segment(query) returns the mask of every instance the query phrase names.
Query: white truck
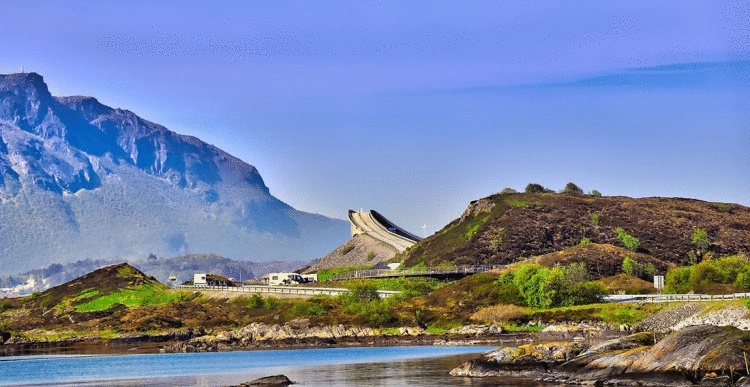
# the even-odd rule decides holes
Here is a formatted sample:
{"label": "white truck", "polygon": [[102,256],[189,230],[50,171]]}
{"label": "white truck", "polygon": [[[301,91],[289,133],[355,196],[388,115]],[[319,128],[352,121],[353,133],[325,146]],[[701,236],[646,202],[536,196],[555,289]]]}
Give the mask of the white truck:
{"label": "white truck", "polygon": [[298,273],[268,273],[268,285],[271,286],[287,285],[294,284],[300,284],[309,282]]}

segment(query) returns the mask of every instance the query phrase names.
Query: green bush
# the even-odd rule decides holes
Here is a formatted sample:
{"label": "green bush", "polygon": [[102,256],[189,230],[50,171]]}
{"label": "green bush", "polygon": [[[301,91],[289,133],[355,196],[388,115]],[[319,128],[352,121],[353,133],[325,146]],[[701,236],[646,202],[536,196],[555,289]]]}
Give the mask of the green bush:
{"label": "green bush", "polygon": [[668,271],[665,277],[665,292],[670,293],[681,294],[690,292],[691,288],[690,283],[691,267],[679,267],[668,270]]}
{"label": "green bush", "polygon": [[650,280],[652,276],[656,275],[656,268],[651,262],[641,263],[629,257],[625,257],[622,264],[623,272],[631,276],[640,278],[646,280]]}
{"label": "green bush", "polygon": [[592,213],[591,216],[591,225],[594,227],[598,227],[600,223],[600,215],[596,213]]}
{"label": "green bush", "polygon": [[264,306],[264,302],[263,298],[259,295],[257,294],[253,294],[253,295],[249,297],[247,305],[248,308],[252,309],[256,309],[263,308]]}
{"label": "green bush", "polygon": [[264,304],[265,308],[270,310],[275,308],[278,302],[276,298],[274,297],[266,297],[264,300]]}
{"label": "green bush", "polygon": [[710,244],[707,233],[703,228],[695,227],[691,236],[691,243],[702,251],[706,251]]}
{"label": "green bush", "polygon": [[579,245],[584,246],[589,245],[591,242],[590,238],[586,237],[583,237],[579,243]]}
{"label": "green bush", "polygon": [[578,305],[584,303],[596,302],[606,291],[601,285],[588,281],[588,273],[583,263],[572,264],[573,265],[555,267],[551,269],[535,264],[524,264],[519,266],[511,273],[503,274],[496,282],[500,289],[500,297],[505,299],[504,302],[518,304],[516,300],[522,300],[526,306],[537,308],[543,308]]}
{"label": "green bush", "polygon": [[525,191],[525,193],[548,193],[555,192],[539,184],[534,183],[530,183],[526,186]]}
{"label": "green bush", "polygon": [[591,196],[596,197],[602,197],[601,191],[600,193],[598,190],[592,190],[590,193]]}
{"label": "green bush", "polygon": [[319,316],[325,314],[325,310],[323,306],[318,303],[313,302],[309,301],[303,301],[295,304],[290,308],[288,313],[292,318],[300,316],[310,316],[308,317]]}
{"label": "green bush", "polygon": [[618,227],[615,231],[616,233],[617,239],[621,241],[626,248],[634,252],[638,250],[640,246],[639,240],[635,237],[629,234],[622,228]]}
{"label": "green bush", "polygon": [[577,195],[581,195],[585,192],[582,189],[575,184],[571,182],[568,182],[564,188],[563,187],[562,193],[569,194]]}
{"label": "green bush", "polygon": [[515,189],[508,187],[505,188],[498,193],[500,194],[513,194],[518,193]]}
{"label": "green bush", "polygon": [[735,280],[735,285],[745,290],[750,289],[750,268],[749,268],[737,274],[737,276]]}
{"label": "green bush", "polygon": [[700,291],[704,287],[713,284],[732,284],[744,289],[750,289],[750,261],[745,257],[741,255],[723,257],[715,260],[705,260],[692,266],[675,268],[668,271],[665,280],[665,290],[671,293],[686,293],[690,291]]}

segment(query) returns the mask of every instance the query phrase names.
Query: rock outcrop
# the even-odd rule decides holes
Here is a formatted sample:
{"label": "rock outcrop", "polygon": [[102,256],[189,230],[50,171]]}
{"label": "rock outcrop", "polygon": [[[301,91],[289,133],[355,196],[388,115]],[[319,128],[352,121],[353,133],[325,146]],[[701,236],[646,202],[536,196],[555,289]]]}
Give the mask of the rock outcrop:
{"label": "rock outcrop", "polygon": [[535,372],[540,379],[574,383],[596,383],[654,385],[667,385],[700,383],[704,385],[732,385],[747,383],[748,371],[747,352],[750,348],[750,334],[734,327],[721,327],[710,325],[689,326],[670,334],[653,345],[653,332],[644,332],[608,341],[589,347],[576,343],[531,344],[514,348],[503,348],[486,354],[451,371],[451,375],[470,376],[497,376],[520,370]]}

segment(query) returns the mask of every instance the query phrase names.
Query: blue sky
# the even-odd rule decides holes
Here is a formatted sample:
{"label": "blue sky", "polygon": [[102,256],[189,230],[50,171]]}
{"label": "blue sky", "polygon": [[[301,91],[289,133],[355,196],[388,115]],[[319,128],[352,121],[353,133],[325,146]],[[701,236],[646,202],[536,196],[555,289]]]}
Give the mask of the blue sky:
{"label": "blue sky", "polygon": [[108,105],[124,108],[178,132],[196,136],[256,165],[274,195],[300,209],[343,219],[347,209],[372,208],[417,234],[431,234],[461,214],[468,202],[509,186],[521,190],[531,181],[559,190],[570,180],[587,190],[596,189],[607,195],[692,197],[705,200],[750,204],[750,4],[740,1],[533,1],[445,2],[441,1],[285,2],[104,2],[96,1],[42,2],[10,1],[3,2],[3,31],[0,35],[0,72],[35,71],[43,75],[54,95],[91,95]]}

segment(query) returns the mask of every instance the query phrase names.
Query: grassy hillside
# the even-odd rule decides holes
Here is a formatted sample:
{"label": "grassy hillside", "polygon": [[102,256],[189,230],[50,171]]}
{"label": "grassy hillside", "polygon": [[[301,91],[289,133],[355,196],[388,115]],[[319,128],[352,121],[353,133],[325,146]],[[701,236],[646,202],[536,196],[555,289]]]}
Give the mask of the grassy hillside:
{"label": "grassy hillside", "polygon": [[[664,198],[597,197],[586,195],[543,193],[511,193],[494,195],[471,203],[463,215],[432,236],[415,245],[402,256],[407,265],[425,264],[437,265],[447,260],[456,264],[506,264],[532,257],[555,253],[583,244],[592,243],[593,247],[568,251],[559,257],[568,260],[587,260],[602,253],[606,256],[619,258],[627,253],[664,268],[672,264],[686,265],[694,254],[698,261],[705,255],[727,255],[750,251],[750,208],[735,204],[713,203],[690,199]],[[600,276],[615,275],[619,270],[613,258],[609,263],[600,263]],[[639,242],[638,247],[625,250],[626,244],[617,234],[618,229]],[[705,231],[704,245],[693,240],[696,229]],[[616,251],[606,245],[622,248]]]}

